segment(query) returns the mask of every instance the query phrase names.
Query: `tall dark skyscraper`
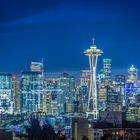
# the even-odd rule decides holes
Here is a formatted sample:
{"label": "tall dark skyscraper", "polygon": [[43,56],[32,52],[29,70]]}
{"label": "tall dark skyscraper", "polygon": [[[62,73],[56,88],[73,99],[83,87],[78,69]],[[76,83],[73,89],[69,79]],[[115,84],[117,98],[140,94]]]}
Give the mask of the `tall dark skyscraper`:
{"label": "tall dark skyscraper", "polygon": [[75,100],[76,96],[76,88],[75,81],[75,77],[70,75],[71,74],[65,73],[61,74],[63,75],[58,79],[58,86],[61,90],[62,88],[63,94],[63,103],[65,107],[63,108],[65,108],[65,112],[72,112],[73,110],[73,101]]}
{"label": "tall dark skyscraper", "polygon": [[120,75],[116,75],[115,78],[115,86],[116,90],[119,94],[120,95],[119,98],[120,106],[122,107],[126,105],[125,100],[125,86],[126,82],[125,75],[119,74]]}
{"label": "tall dark skyscraper", "polygon": [[48,114],[53,115],[57,115],[61,113],[64,113],[63,98],[63,90],[58,87],[58,80],[55,78],[46,78],[45,81],[45,86],[44,90],[45,96],[44,96],[45,98],[44,99],[46,103],[45,104],[46,108],[45,112]]}
{"label": "tall dark skyscraper", "polygon": [[78,95],[79,107],[79,112],[86,112],[87,110],[88,94],[88,86],[86,85],[80,85],[78,88],[78,93],[77,97]]}
{"label": "tall dark skyscraper", "polygon": [[107,110],[112,111],[119,111],[119,94],[115,91],[114,87],[110,86],[107,86]]}

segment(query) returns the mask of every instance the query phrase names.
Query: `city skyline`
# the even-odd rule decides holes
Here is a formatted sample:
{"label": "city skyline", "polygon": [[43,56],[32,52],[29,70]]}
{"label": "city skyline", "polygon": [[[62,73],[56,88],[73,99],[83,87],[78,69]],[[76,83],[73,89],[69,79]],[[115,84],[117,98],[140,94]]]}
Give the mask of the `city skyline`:
{"label": "city skyline", "polygon": [[96,43],[105,53],[101,56],[98,67],[101,68],[102,66],[102,58],[112,58],[113,69],[128,69],[132,63],[139,69],[140,66],[139,61],[139,47],[140,43],[139,38],[139,27],[140,19],[139,15],[140,11],[139,6],[139,0],[131,1],[132,0],[124,1],[106,1],[108,2],[100,1],[86,1],[88,2],[82,1],[72,2],[66,1],[57,1],[53,0],[51,1],[43,1],[39,2],[35,1],[33,6],[31,1],[26,1],[19,3],[15,1],[8,4],[5,0],[5,2],[1,2],[0,7],[1,11],[0,18],[0,47],[1,51],[0,56],[0,72],[18,72],[23,70],[27,70],[29,65],[31,61],[40,61],[43,57],[44,61],[44,68],[49,71],[60,71],[79,70],[88,68],[88,62],[84,55],[83,56],[83,52],[91,43],[91,39],[94,35]]}
{"label": "city skyline", "polygon": [[[119,137],[128,139],[129,136],[132,139],[138,137],[138,133],[139,129],[135,131],[138,126],[139,128],[140,120],[140,80],[138,74],[138,69],[133,65],[129,68],[127,72],[127,77],[123,73],[119,73],[113,76],[111,69],[112,67],[112,60],[108,58],[103,59],[102,69],[100,73],[96,72],[98,57],[104,52],[97,48],[93,40],[93,44],[89,47],[91,48],[85,50],[83,53],[89,57],[89,61],[90,69],[86,70],[82,70],[81,76],[79,77],[76,77],[70,73],[64,72],[56,78],[53,74],[53,78],[44,77],[44,69],[43,60],[40,62],[31,62],[30,67],[29,65],[30,70],[24,71],[18,76],[6,73],[0,73],[0,103],[1,125],[3,129],[8,129],[15,133],[19,133],[19,135],[15,135],[15,137],[20,137],[25,131],[26,137],[30,138],[30,132],[26,128],[30,129],[32,128],[34,129],[43,127],[44,128],[32,137],[36,137],[45,130],[48,134],[48,130],[44,129],[46,125],[52,126],[51,129],[54,129],[54,132],[63,133],[65,138],[71,138],[76,136],[76,140],[81,140],[81,130],[86,132],[84,135],[91,140],[96,139],[96,134],[98,134],[98,138],[105,137],[109,137],[102,132],[106,131],[104,129],[108,128],[110,137]],[[39,123],[36,126],[36,122],[34,127],[30,126],[31,122],[35,121],[35,120]],[[83,121],[84,127],[76,127],[79,125],[78,121]],[[129,125],[131,132],[128,130],[123,131],[125,127],[127,130]],[[136,135],[130,135],[133,130]],[[101,129],[98,132],[98,126]],[[116,130],[118,134],[114,135]],[[77,83],[77,78],[80,80]],[[89,130],[91,131],[89,134]]]}
{"label": "city skyline", "polygon": [[139,74],[140,66],[139,58],[140,46],[140,0],[39,0],[5,0],[0,2],[0,129],[0,139],[5,140],[15,140],[19,139],[38,140],[87,140],[118,139],[122,140],[133,139],[140,139],[140,72]]}

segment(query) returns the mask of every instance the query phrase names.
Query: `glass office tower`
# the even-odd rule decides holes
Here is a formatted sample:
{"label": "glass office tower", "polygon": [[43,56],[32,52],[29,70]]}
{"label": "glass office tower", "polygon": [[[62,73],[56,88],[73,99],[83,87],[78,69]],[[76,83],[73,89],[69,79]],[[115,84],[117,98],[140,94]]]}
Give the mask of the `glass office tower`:
{"label": "glass office tower", "polygon": [[33,112],[42,111],[43,107],[43,79],[42,74],[41,72],[25,71],[26,72],[22,72],[21,85],[21,108],[22,112]]}
{"label": "glass office tower", "polygon": [[13,112],[13,106],[12,91],[12,75],[10,74],[0,74],[0,113],[8,113],[12,114]]}

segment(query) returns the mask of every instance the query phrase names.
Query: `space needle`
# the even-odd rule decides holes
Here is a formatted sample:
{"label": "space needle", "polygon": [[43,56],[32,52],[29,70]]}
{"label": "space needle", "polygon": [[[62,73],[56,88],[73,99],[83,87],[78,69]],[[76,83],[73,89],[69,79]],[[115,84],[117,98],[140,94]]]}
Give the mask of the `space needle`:
{"label": "space needle", "polygon": [[96,75],[96,71],[98,56],[99,56],[103,53],[102,50],[98,49],[97,48],[95,44],[94,45],[95,39],[93,38],[92,40],[93,44],[91,45],[89,49],[88,49],[84,52],[86,56],[87,55],[89,57],[90,71],[90,83],[89,87],[88,100],[87,113],[88,117],[92,117],[94,121],[95,119],[95,122],[98,118],[98,108],[97,93]]}

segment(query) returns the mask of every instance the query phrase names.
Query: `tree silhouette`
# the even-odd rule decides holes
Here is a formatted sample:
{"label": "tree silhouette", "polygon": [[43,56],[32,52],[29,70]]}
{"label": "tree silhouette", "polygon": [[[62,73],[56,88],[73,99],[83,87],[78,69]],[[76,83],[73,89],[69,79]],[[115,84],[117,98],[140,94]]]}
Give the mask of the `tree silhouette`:
{"label": "tree silhouette", "polygon": [[41,127],[40,125],[40,121],[39,120],[35,118],[31,118],[30,125],[30,127],[26,128],[26,130],[28,134],[28,139],[31,140],[66,140],[66,138],[64,134],[62,134],[60,130],[59,130],[57,134],[55,132],[52,126],[47,122]]}
{"label": "tree silhouette", "polygon": [[90,140],[85,136],[83,136],[82,140]]}

